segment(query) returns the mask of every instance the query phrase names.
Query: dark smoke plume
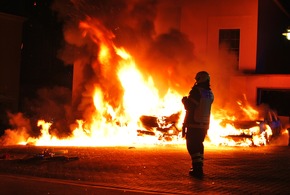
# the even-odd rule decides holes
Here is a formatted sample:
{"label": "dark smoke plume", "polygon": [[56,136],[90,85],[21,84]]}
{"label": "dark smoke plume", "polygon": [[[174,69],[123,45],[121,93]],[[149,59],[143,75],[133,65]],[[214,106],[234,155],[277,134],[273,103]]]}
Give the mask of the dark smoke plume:
{"label": "dark smoke plume", "polygon": [[[112,105],[118,107],[121,103],[123,91],[116,74],[118,56],[112,56],[110,63],[104,64],[99,61],[97,55],[100,50],[100,45],[95,43],[101,41],[99,37],[95,37],[94,41],[91,37],[84,37],[80,28],[80,22],[84,21],[88,21],[96,27],[103,33],[107,35],[106,39],[118,47],[124,47],[134,58],[139,69],[147,76],[152,76],[161,96],[165,94],[169,88],[181,91],[186,88],[184,86],[193,81],[193,76],[189,76],[188,68],[192,68],[195,57],[193,44],[186,35],[176,29],[171,29],[168,33],[156,34],[154,24],[158,10],[158,5],[159,1],[153,0],[134,0],[130,1],[122,0],[90,1],[81,0],[67,1],[55,1],[53,8],[58,14],[60,19],[64,21],[64,36],[67,44],[61,49],[59,57],[67,64],[77,64],[81,69],[78,82],[80,86],[74,87],[78,94],[73,99],[73,106],[77,113],[82,113],[82,117],[86,118],[93,112],[92,91],[96,85],[102,89],[108,102]],[[111,37],[110,33],[114,34]]]}

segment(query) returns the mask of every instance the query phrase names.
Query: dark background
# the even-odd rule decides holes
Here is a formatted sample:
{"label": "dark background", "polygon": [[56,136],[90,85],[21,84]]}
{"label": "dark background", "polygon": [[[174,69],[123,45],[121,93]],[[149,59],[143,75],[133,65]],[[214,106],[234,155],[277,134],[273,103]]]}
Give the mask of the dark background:
{"label": "dark background", "polygon": [[[290,74],[290,60],[289,56],[290,52],[290,41],[286,39],[286,37],[281,35],[285,32],[289,26],[290,27],[290,0],[259,0],[258,9],[258,29],[257,52],[257,62],[256,73],[261,74]],[[279,2],[282,7],[279,7]]]}
{"label": "dark background", "polygon": [[62,24],[57,18],[57,14],[50,9],[52,0],[0,0],[0,12],[2,12],[25,17],[25,21],[23,25],[23,32],[22,37],[23,43],[20,78],[20,98],[19,107],[20,111],[24,111],[24,106],[26,99],[35,98],[38,89],[41,88],[60,86],[71,88],[72,84],[73,67],[66,65],[66,67],[58,57],[58,51],[62,46],[63,43]]}

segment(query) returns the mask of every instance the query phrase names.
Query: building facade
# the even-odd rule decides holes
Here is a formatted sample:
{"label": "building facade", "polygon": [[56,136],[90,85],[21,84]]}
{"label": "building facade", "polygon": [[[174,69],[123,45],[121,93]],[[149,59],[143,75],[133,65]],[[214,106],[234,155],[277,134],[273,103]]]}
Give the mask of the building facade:
{"label": "building facade", "polygon": [[[174,7],[179,10],[173,12],[174,9],[171,3],[165,3],[161,6],[164,13],[160,14],[160,18],[156,26],[163,26],[157,29],[161,33],[171,28],[176,28],[188,35],[194,44],[196,54],[203,59],[205,64],[216,68],[208,68],[212,75],[212,86],[216,93],[221,93],[225,95],[228,101],[236,101],[238,94],[245,94],[249,102],[254,105],[264,104],[269,104],[273,109],[277,110],[279,115],[290,117],[290,108],[289,104],[290,94],[290,62],[289,57],[290,47],[290,43],[282,33],[286,31],[290,21],[289,14],[281,1],[273,0],[238,0],[234,1],[228,0],[206,0],[202,1],[196,0],[179,1]],[[177,20],[162,22],[166,15],[171,15],[176,14]],[[229,56],[224,54],[225,50],[236,59],[230,60]]]}

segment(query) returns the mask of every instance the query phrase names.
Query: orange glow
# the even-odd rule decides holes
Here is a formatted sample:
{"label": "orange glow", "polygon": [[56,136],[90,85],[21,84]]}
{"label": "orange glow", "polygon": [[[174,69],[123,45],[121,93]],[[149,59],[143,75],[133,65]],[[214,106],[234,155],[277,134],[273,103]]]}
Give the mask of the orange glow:
{"label": "orange glow", "polygon": [[[155,78],[151,76],[144,76],[138,67],[130,53],[123,48],[119,48],[114,45],[112,41],[114,35],[106,29],[98,22],[94,25],[91,24],[91,20],[80,22],[79,28],[82,30],[83,37],[92,39],[95,44],[99,46],[98,57],[99,64],[108,64],[113,56],[118,56],[117,67],[117,75],[124,92],[120,105],[115,107],[105,100],[109,98],[105,94],[97,82],[94,87],[93,94],[90,94],[94,104],[94,109],[88,119],[81,119],[76,121],[77,126],[72,132],[71,136],[67,138],[58,138],[49,132],[51,123],[39,119],[38,124],[41,128],[41,135],[37,138],[30,137],[25,141],[17,144],[31,144],[39,146],[113,146],[147,144],[184,144],[185,140],[180,135],[183,119],[185,114],[181,100],[183,95],[173,89],[168,89],[165,95],[161,97],[154,83]],[[248,137],[243,140],[238,142],[228,137],[228,135],[240,135],[243,133],[241,129],[237,129],[232,124],[221,125],[224,119],[236,120],[236,118],[228,116],[220,110],[219,112],[213,110],[211,119],[210,128],[208,132],[209,144],[220,145],[243,145],[248,146],[253,144],[258,145],[266,144],[264,135],[259,133],[259,124],[253,128],[249,128],[247,133],[252,136],[252,140]],[[239,108],[252,120],[257,119],[258,112],[250,106],[238,101]],[[143,116],[151,116],[156,118],[157,126],[148,129],[140,119]],[[271,130],[267,125],[264,132],[267,136],[271,134]],[[175,113],[177,117],[169,118]]]}

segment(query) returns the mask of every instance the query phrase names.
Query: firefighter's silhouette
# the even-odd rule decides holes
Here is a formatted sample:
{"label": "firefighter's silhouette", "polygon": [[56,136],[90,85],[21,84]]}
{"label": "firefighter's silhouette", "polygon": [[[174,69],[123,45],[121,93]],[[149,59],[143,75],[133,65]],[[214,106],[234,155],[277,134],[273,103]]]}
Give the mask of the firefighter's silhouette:
{"label": "firefighter's silhouette", "polygon": [[210,87],[210,75],[206,71],[202,71],[197,73],[195,78],[196,82],[190,91],[188,96],[184,96],[182,99],[186,113],[183,124],[182,131],[182,135],[185,136],[187,149],[192,161],[192,166],[189,172],[190,175],[201,178],[203,175],[204,146],[203,143],[206,135],[209,128],[211,108],[214,98],[214,96]]}

